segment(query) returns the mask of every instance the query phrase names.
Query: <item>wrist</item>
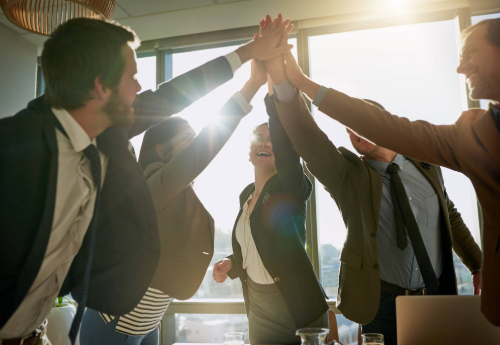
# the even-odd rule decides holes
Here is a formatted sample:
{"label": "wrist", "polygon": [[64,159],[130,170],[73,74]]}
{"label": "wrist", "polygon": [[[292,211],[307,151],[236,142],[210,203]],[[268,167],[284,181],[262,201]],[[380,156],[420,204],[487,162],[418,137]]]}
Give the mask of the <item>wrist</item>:
{"label": "wrist", "polygon": [[238,55],[240,59],[242,64],[243,64],[248,61],[252,58],[251,46],[253,43],[253,41],[249,43],[240,47],[235,51]]}

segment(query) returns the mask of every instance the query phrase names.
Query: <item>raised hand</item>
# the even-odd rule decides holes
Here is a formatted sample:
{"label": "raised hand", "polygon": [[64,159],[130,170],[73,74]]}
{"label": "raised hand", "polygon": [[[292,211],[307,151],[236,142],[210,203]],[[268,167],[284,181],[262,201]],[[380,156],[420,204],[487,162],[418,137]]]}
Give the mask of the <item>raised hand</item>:
{"label": "raised hand", "polygon": [[293,46],[288,44],[280,46],[283,34],[285,34],[290,22],[289,19],[283,23],[281,14],[277,17],[282,19],[271,22],[272,24],[267,28],[265,34],[257,40],[254,40],[236,50],[242,63],[243,63],[251,59],[255,59],[265,61],[276,57],[293,48]]}
{"label": "raised hand", "polygon": [[[261,86],[266,83],[267,79],[266,67],[265,66],[263,61],[252,59],[251,66],[251,71],[250,82],[254,83],[256,85]],[[260,39],[258,34],[254,34],[254,40],[256,41]]]}
{"label": "raised hand", "polygon": [[[279,84],[284,81],[286,77],[285,66],[282,54],[272,59],[265,61],[265,66],[268,73],[271,77],[273,84]],[[274,24],[270,16],[265,17],[267,18],[261,20],[259,24],[260,30],[260,35],[265,35],[270,27]],[[291,24],[286,28],[286,32],[282,36],[279,46],[284,46],[288,44],[288,35],[292,30],[295,25]],[[283,19],[281,15],[280,15],[273,21],[279,24],[283,23]]]}
{"label": "raised hand", "polygon": [[303,73],[301,69],[298,65],[295,59],[289,50],[288,52],[284,53],[283,55],[286,65],[285,63],[285,68],[287,77],[292,84],[296,87],[300,89],[301,83],[302,82],[307,78]]}
{"label": "raised hand", "polygon": [[227,278],[227,271],[228,273],[232,266],[232,263],[230,259],[226,258],[222,260],[221,260],[216,263],[215,264],[213,270],[213,279],[218,283],[223,283]]}

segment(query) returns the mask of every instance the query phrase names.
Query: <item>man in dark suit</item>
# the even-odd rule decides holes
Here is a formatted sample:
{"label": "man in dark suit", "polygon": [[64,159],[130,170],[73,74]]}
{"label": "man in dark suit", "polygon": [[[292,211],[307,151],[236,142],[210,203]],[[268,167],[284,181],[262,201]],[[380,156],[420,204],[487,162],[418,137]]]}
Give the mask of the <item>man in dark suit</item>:
{"label": "man in dark suit", "polygon": [[132,310],[144,294],[154,274],[160,252],[155,209],[143,173],[128,149],[128,140],[170,115],[178,112],[231,78],[241,64],[253,58],[265,60],[275,56],[290,48],[276,48],[288,23],[274,26],[274,37],[248,43],[227,56],[218,58],[160,86],[157,91],[148,91],[136,96],[141,87],[135,78],[137,72],[134,49],[140,44],[134,32],[117,25],[90,19],[73,19],[57,28],[43,46],[42,63],[46,85],[46,94],[30,102],[26,108],[14,116],[0,121],[0,338],[4,344],[33,344],[44,342],[44,321],[57,295],[71,292],[80,304],[69,336],[74,342],[85,306],[114,315],[122,315]]}
{"label": "man in dark suit", "polygon": [[487,110],[471,109],[463,112],[454,125],[434,125],[425,121],[410,121],[406,118],[395,116],[362,100],[350,97],[340,92],[319,85],[302,74],[291,54],[285,54],[287,73],[288,78],[292,84],[306,94],[318,106],[320,111],[343,124],[357,133],[380,146],[393,150],[407,156],[461,172],[470,178],[482,208],[483,222],[483,250],[484,258],[482,272],[481,311],[492,324],[500,327],[500,214],[498,208],[500,198],[500,105],[500,18],[483,21],[465,30],[462,35],[462,56],[457,72],[467,77],[471,99],[486,99],[491,101]]}

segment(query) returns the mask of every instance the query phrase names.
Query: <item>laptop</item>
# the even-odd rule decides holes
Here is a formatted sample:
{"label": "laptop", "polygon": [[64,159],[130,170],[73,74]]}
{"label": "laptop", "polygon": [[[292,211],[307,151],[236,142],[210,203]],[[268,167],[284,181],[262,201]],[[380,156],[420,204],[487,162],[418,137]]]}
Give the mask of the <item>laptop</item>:
{"label": "laptop", "polygon": [[500,344],[500,327],[496,327],[489,323],[480,310],[480,296],[398,296],[396,300],[397,334],[398,345],[446,345],[451,344],[484,345]]}

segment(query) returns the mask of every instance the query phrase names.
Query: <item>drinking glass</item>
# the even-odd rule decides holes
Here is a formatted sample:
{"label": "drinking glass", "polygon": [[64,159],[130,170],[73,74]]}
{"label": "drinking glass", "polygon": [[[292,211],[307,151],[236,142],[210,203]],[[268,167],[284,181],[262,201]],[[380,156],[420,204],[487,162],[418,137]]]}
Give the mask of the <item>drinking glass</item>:
{"label": "drinking glass", "polygon": [[296,330],[296,335],[300,336],[302,345],[326,345],[329,332],[329,329],[323,328],[304,328]]}
{"label": "drinking glass", "polygon": [[243,345],[244,343],[244,334],[240,332],[232,332],[228,333],[224,333],[223,336],[223,345]]}
{"label": "drinking glass", "polygon": [[372,333],[365,333],[367,334],[362,334],[362,344],[365,345],[384,345],[384,338],[382,334]]}

